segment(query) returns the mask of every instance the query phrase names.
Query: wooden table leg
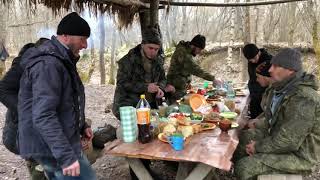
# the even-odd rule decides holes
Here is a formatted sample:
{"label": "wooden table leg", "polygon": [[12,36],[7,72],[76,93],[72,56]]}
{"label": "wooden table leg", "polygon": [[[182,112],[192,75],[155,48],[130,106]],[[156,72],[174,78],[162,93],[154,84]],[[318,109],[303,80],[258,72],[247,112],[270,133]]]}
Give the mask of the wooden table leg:
{"label": "wooden table leg", "polygon": [[153,180],[152,176],[150,174],[143,164],[140,159],[134,158],[126,158],[127,161],[129,165],[133,171],[140,180]]}
{"label": "wooden table leg", "polygon": [[175,180],[185,180],[187,178],[189,174],[193,169],[195,167],[196,163],[190,162],[179,162],[179,165],[177,174]]}
{"label": "wooden table leg", "polygon": [[216,169],[215,168],[209,172],[207,176],[204,180],[220,180],[220,179],[216,172]]}
{"label": "wooden table leg", "polygon": [[198,163],[197,165],[191,172],[186,179],[187,180],[203,180],[209,173],[209,172],[213,170],[214,168],[208,165],[202,163]]}

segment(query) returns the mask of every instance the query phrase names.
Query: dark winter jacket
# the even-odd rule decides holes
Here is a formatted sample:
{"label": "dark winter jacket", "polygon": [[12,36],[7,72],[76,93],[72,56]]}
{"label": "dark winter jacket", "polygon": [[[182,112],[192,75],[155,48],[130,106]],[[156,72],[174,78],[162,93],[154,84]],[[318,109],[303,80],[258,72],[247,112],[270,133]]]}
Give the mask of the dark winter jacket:
{"label": "dark winter jacket", "polygon": [[260,49],[261,55],[259,59],[258,63],[255,64],[250,62],[248,64],[249,81],[248,85],[250,93],[250,99],[251,99],[249,107],[250,115],[250,116],[253,120],[255,118],[263,112],[263,111],[260,105],[261,105],[261,100],[266,88],[261,86],[257,81],[256,73],[256,69],[260,64],[265,62],[270,63],[271,58],[272,60],[272,55],[271,55],[264,49]]}
{"label": "dark winter jacket", "polygon": [[18,56],[13,60],[11,68],[8,71],[0,82],[0,102],[4,104],[8,109],[6,114],[6,118],[2,137],[3,143],[8,150],[16,154],[18,154],[17,140],[18,122],[17,106],[18,100],[18,95],[20,83],[20,79],[24,70],[20,66],[21,57],[26,50],[34,46],[33,42],[24,46],[20,51]]}
{"label": "dark winter jacket", "polygon": [[260,49],[261,55],[259,59],[258,63],[254,64],[255,63],[248,62],[248,66],[249,80],[248,86],[249,88],[250,94],[254,94],[258,93],[259,94],[263,94],[265,90],[265,88],[260,86],[260,84],[255,80],[257,79],[256,74],[256,68],[262,63],[266,62],[270,63],[271,59],[272,59],[272,55],[268,53],[265,49]]}
{"label": "dark winter jacket", "polygon": [[55,158],[60,166],[64,168],[70,165],[78,159],[81,154],[80,135],[86,126],[84,119],[84,107],[85,101],[84,88],[76,69],[76,65],[77,59],[73,56],[71,51],[64,46],[53,36],[51,40],[44,43],[37,48],[32,48],[25,53],[22,58],[21,67],[25,70],[20,81],[20,87],[18,99],[19,131],[19,145],[20,155],[24,158],[35,158],[42,157]]}

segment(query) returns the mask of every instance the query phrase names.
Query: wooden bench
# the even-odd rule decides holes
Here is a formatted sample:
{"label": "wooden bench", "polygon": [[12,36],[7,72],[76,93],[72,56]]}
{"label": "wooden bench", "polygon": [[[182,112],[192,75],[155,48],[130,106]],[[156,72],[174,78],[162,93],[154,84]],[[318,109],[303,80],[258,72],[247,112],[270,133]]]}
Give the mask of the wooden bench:
{"label": "wooden bench", "polygon": [[272,175],[262,175],[258,176],[258,180],[301,180],[303,179],[301,175],[284,174],[283,174],[276,174]]}

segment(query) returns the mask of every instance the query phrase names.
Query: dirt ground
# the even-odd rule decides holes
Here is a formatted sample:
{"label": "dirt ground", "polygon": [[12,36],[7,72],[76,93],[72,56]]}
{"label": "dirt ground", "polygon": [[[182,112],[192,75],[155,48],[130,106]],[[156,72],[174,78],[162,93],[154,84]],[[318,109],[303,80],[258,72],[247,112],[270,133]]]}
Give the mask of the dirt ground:
{"label": "dirt ground", "polygon": [[[87,99],[86,104],[86,116],[93,121],[93,128],[104,125],[105,123],[110,124],[117,127],[119,125],[112,113],[106,113],[105,111],[108,106],[112,103],[114,88],[114,86],[108,86],[86,85],[86,95]],[[101,158],[97,160],[98,161],[92,165],[97,174],[99,180],[124,180],[129,179],[129,170],[128,165],[123,158],[120,158],[106,155]],[[13,154],[6,150],[1,141],[0,144],[0,180],[28,180],[29,178],[25,163],[20,157]],[[156,174],[160,175],[163,179],[168,180],[174,179],[175,170],[167,166],[162,162],[156,161],[158,162],[152,162],[152,168]],[[2,131],[6,109],[1,103],[0,108],[0,138],[2,138]],[[230,173],[219,171],[218,173],[221,180],[237,180]],[[316,170],[313,174],[304,178],[305,180],[309,180],[320,179],[320,171]]]}

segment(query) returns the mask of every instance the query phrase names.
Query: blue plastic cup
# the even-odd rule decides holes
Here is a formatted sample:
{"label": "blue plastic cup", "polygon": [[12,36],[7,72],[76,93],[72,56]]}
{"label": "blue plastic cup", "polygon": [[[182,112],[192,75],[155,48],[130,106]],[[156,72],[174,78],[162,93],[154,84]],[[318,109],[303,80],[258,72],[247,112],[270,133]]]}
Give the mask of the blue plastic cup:
{"label": "blue plastic cup", "polygon": [[169,142],[174,150],[179,151],[183,150],[184,146],[184,140],[183,136],[170,136],[169,138]]}

